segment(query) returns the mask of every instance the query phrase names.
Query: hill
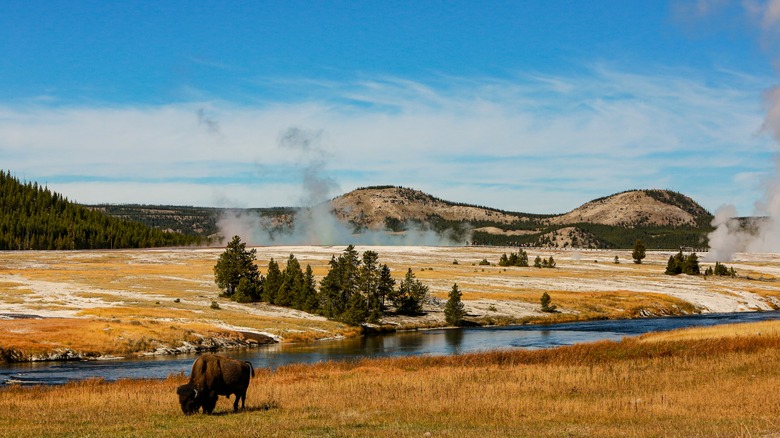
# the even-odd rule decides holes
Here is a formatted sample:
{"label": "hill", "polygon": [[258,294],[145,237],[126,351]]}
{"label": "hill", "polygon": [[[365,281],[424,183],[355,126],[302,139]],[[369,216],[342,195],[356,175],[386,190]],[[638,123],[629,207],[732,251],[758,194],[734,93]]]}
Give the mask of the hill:
{"label": "hill", "polygon": [[94,249],[137,248],[188,245],[201,243],[204,239],[196,234],[188,235],[163,231],[140,223],[116,218],[71,202],[61,195],[35,183],[22,183],[8,172],[0,172],[0,250]]}
{"label": "hill", "polygon": [[703,220],[708,222],[712,219],[707,211],[689,197],[675,192],[664,190],[633,190],[594,200],[587,203],[563,215],[557,216],[549,219],[548,223],[561,225],[581,222],[624,227],[653,226],[672,227],[699,226]]}
{"label": "hill", "polygon": [[[712,216],[692,199],[682,194],[666,190],[632,190],[589,201],[567,213],[558,215],[545,215],[506,211],[489,207],[450,202],[415,189],[393,186],[376,186],[356,189],[330,200],[328,206],[335,217],[358,232],[369,230],[402,233],[411,229],[432,230],[451,237],[455,244],[468,240],[473,244],[598,248],[630,248],[638,238],[650,249],[668,249],[683,246],[704,247]],[[205,237],[216,235],[218,231],[217,222],[222,210],[213,208],[163,206],[116,205],[99,205],[90,207],[111,215],[144,223],[150,226],[185,234],[195,234]],[[295,208],[240,209],[242,214],[262,217],[279,229],[292,226],[296,213]]]}
{"label": "hill", "polygon": [[568,213],[560,215],[541,215],[506,211],[480,206],[448,202],[416,190],[391,186],[378,186],[358,189],[331,200],[334,213],[340,220],[349,222],[356,226],[379,230],[403,231],[411,227],[429,228],[439,231],[468,224],[472,227],[472,243],[495,245],[520,245],[599,248],[629,248],[640,238],[651,248],[673,248],[681,246],[697,247],[706,245],[706,234],[712,229],[709,225],[712,217],[705,209],[687,196],[669,190],[632,190],[597,199],[586,203]]}
{"label": "hill", "polygon": [[335,198],[330,202],[334,212],[339,219],[361,226],[373,229],[385,229],[404,222],[424,223],[434,218],[440,218],[446,221],[465,222],[486,222],[507,224],[528,219],[521,214],[508,212],[490,208],[450,202],[442,200],[420,191],[408,188],[388,186],[360,188]]}

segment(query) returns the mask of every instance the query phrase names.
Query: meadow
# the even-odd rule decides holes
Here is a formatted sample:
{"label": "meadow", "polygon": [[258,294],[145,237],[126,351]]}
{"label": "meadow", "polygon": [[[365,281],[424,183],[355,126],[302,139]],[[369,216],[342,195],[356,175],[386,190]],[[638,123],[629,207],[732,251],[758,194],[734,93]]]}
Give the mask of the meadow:
{"label": "meadow", "polygon": [[[29,251],[0,253],[0,354],[0,359],[23,359],[66,350],[89,356],[147,354],[214,339],[241,339],[243,332],[262,333],[284,342],[301,342],[334,337],[359,335],[359,330],[321,317],[261,303],[243,305],[221,298],[213,279],[213,267],[222,249],[214,248],[83,251]],[[513,248],[483,247],[357,247],[358,252],[371,249],[379,253],[381,263],[387,263],[398,280],[410,267],[421,281],[430,287],[430,296],[438,300],[425,305],[426,315],[419,317],[389,317],[383,322],[389,327],[399,329],[444,326],[443,303],[454,282],[460,287],[470,320],[483,324],[504,324],[650,316],[705,312],[726,312],[778,309],[780,294],[780,257],[764,254],[744,254],[728,265],[736,268],[738,277],[669,276],[662,274],[670,252],[650,252],[642,264],[632,264],[629,251],[575,251],[528,249],[529,256],[554,257],[558,266],[554,269],[496,267],[499,257]],[[293,253],[303,266],[310,264],[318,281],[326,274],[331,256],[341,254],[343,247],[258,247],[258,265],[263,273],[272,257],[282,264]],[[547,291],[560,312],[546,313],[540,310],[539,299]],[[479,265],[484,258],[492,265]],[[20,315],[34,318],[18,319]]]}
{"label": "meadow", "polygon": [[535,436],[774,436],[780,432],[780,393],[776,389],[780,383],[780,322],[764,322],[645,335],[616,342],[602,342],[535,351],[518,350],[439,357],[417,357],[287,366],[273,371],[259,369],[249,388],[246,410],[233,414],[232,403],[221,397],[214,415],[182,415],[174,390],[187,379],[179,374],[163,380],[85,381],[50,387],[8,387],[0,390],[0,436],[26,437],[49,436]]}

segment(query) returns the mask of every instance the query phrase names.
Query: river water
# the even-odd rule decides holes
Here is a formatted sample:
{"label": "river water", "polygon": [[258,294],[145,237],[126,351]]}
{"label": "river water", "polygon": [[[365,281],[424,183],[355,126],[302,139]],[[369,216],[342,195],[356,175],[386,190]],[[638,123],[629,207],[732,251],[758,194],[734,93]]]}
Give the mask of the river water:
{"label": "river water", "polygon": [[[337,361],[376,357],[431,355],[444,355],[512,348],[539,349],[602,340],[619,340],[623,337],[687,327],[740,323],[780,319],[780,311],[701,315],[625,320],[609,320],[547,325],[536,325],[427,330],[302,344],[276,344],[249,350],[223,352],[224,355],[251,361],[255,368],[274,368],[293,363],[310,363],[333,360]],[[79,361],[13,364],[0,367],[0,385],[15,383],[26,385],[45,384],[61,384],[69,381],[96,377],[111,380],[126,378],[164,378],[173,373],[188,373],[196,355],[183,355],[112,361]]]}

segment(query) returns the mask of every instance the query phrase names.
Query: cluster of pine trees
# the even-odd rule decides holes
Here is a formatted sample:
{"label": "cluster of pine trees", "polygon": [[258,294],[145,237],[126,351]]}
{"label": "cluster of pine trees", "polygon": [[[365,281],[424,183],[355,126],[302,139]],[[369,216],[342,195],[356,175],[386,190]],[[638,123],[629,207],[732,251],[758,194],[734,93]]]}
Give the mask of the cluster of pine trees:
{"label": "cluster of pine trees", "polygon": [[71,202],[62,196],[34,183],[23,184],[8,171],[0,171],[0,250],[57,250],[134,248],[189,245],[201,243],[201,237],[166,232],[135,222],[114,218]]}
{"label": "cluster of pine trees", "polygon": [[[504,267],[512,266],[519,267],[529,267],[529,260],[527,252],[519,248],[518,254],[510,252],[509,257],[505,252],[499,259],[498,265]],[[552,256],[544,259],[539,256],[536,256],[533,266],[539,268],[556,268],[556,262]],[[485,258],[479,265],[490,265]]]}
{"label": "cluster of pine trees", "polygon": [[686,257],[681,251],[670,257],[664,274],[671,275],[677,275],[682,273],[690,275],[700,275],[700,268],[697,255],[692,253]]}
{"label": "cluster of pine trees", "polygon": [[721,276],[725,276],[736,277],[736,270],[732,267],[728,267],[720,262],[716,262],[714,269],[711,266],[706,268],[704,274],[706,276],[712,275]]}
{"label": "cluster of pine trees", "polygon": [[508,257],[505,252],[500,258],[498,264],[504,267],[508,266],[527,267],[529,266],[529,261],[527,253],[520,248],[518,253],[509,252],[511,253]]}
{"label": "cluster of pine trees", "polygon": [[413,271],[409,269],[397,288],[388,266],[379,262],[379,254],[373,251],[365,251],[361,256],[351,244],[337,257],[332,257],[327,275],[322,280],[318,291],[310,264],[304,271],[295,256],[291,254],[284,269],[280,269],[278,263],[271,259],[266,276],[261,275],[255,263],[256,250],[247,250],[239,236],[234,236],[214,267],[215,282],[223,292],[222,296],[241,302],[265,302],[318,314],[352,325],[378,321],[392,306],[397,314],[418,315],[422,313],[422,306],[428,294],[428,287],[415,278]]}

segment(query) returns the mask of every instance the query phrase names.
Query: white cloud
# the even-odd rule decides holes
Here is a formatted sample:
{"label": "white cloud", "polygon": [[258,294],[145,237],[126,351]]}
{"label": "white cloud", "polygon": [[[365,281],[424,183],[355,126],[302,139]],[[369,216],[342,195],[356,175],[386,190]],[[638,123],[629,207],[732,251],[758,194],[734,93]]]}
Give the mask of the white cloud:
{"label": "white cloud", "polygon": [[35,101],[27,105],[0,105],[0,167],[50,185],[82,203],[123,202],[232,206],[265,206],[297,204],[305,195],[301,186],[303,168],[301,152],[278,147],[280,134],[292,126],[319,133],[322,166],[317,168],[336,181],[343,190],[374,184],[395,184],[424,189],[442,198],[529,212],[564,212],[594,197],[632,188],[671,188],[706,201],[711,209],[723,203],[736,204],[743,214],[749,214],[758,189],[732,183],[743,175],[764,172],[774,146],[768,138],[757,134],[763,119],[760,92],[770,81],[744,74],[722,73],[717,80],[699,78],[693,72],[669,70],[643,74],[624,72],[607,65],[597,65],[583,74],[566,76],[523,74],[511,80],[444,78],[426,84],[397,78],[380,78],[353,83],[279,82],[290,88],[308,87],[314,97],[311,101],[265,103],[252,106],[215,100],[157,106],[105,107],[84,105],[51,107]]}

